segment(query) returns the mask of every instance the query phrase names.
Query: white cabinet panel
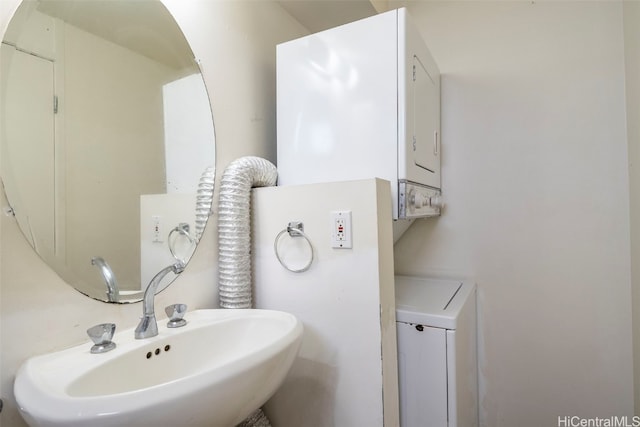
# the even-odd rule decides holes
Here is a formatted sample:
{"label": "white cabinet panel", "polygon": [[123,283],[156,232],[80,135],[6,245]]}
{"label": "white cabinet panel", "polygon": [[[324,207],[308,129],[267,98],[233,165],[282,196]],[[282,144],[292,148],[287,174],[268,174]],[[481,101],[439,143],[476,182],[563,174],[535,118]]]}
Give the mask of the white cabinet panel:
{"label": "white cabinet panel", "polygon": [[447,363],[446,330],[444,329],[398,322],[397,327],[400,404],[400,411],[401,427],[418,427],[422,426],[437,427],[447,427]]}

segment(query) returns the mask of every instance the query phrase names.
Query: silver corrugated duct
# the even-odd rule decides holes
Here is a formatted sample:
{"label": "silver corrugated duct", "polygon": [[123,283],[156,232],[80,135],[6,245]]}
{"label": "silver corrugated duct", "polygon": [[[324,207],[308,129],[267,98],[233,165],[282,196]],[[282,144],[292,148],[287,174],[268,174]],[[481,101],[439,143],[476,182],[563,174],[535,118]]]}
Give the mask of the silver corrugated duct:
{"label": "silver corrugated duct", "polygon": [[230,163],[223,173],[221,180],[218,211],[219,253],[219,288],[220,306],[224,308],[252,308],[250,244],[250,191],[252,187],[272,186],[276,184],[277,178],[277,171],[275,166],[270,162],[262,158],[249,156],[240,158]]}
{"label": "silver corrugated duct", "polygon": [[[251,266],[250,255],[250,193],[252,187],[274,186],[277,181],[277,171],[275,166],[267,160],[257,157],[242,157],[230,163],[223,173],[221,180],[218,211],[219,255],[219,292],[220,306],[224,308],[252,308]],[[271,423],[259,408],[237,427],[270,427]]]}
{"label": "silver corrugated duct", "polygon": [[215,182],[215,168],[211,166],[205,169],[200,178],[198,185],[196,197],[196,205],[195,210],[196,214],[195,219],[195,240],[199,242],[209,217],[213,212],[212,206]]}

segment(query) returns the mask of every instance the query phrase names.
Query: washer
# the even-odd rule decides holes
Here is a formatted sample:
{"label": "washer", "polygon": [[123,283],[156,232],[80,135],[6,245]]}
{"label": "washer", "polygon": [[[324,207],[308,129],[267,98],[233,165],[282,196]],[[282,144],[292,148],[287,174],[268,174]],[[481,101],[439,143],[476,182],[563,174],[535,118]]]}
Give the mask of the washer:
{"label": "washer", "polygon": [[476,284],[460,280],[448,280],[402,276],[396,276],[395,282],[401,427],[478,427],[478,418]]}

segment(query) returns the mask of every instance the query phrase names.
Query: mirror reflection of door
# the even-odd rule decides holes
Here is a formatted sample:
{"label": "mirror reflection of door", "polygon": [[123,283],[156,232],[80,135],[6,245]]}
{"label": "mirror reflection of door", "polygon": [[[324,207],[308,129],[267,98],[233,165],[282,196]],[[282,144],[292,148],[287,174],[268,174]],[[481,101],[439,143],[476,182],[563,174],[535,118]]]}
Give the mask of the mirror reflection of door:
{"label": "mirror reflection of door", "polygon": [[[11,46],[2,44],[0,62],[3,68],[1,72],[12,85],[3,85],[1,93],[4,137],[8,143],[2,152],[3,169],[11,168],[11,172],[6,178],[12,180],[7,190],[16,218],[29,242],[44,258],[53,259],[55,251],[55,212],[54,187],[55,179],[54,156],[54,72],[52,61],[36,55],[20,51]],[[39,215],[28,215],[36,211]]]}

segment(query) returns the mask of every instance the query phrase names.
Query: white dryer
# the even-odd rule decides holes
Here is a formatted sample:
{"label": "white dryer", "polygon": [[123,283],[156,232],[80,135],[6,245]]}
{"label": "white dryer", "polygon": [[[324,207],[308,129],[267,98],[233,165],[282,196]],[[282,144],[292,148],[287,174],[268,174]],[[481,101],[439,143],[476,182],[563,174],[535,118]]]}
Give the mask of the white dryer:
{"label": "white dryer", "polygon": [[364,179],[377,177],[390,181],[393,200],[393,219],[398,220],[440,215],[440,72],[426,45],[405,9],[401,8],[277,45],[277,161],[279,186]]}

